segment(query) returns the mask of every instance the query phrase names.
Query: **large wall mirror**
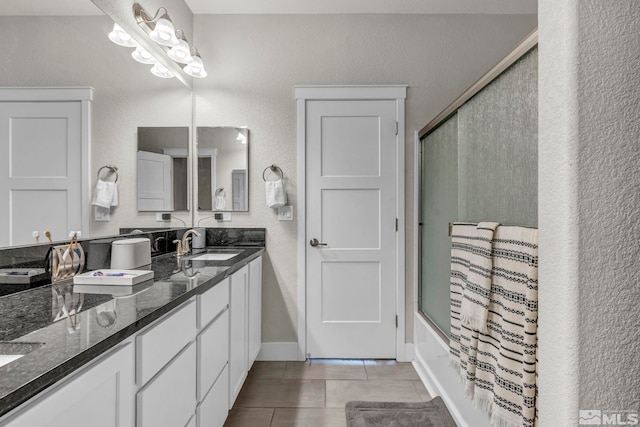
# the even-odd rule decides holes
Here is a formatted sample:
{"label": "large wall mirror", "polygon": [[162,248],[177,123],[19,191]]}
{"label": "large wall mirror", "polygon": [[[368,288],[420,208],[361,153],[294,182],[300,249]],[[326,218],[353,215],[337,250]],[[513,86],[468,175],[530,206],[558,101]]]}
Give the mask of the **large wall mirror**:
{"label": "large wall mirror", "polygon": [[138,127],[137,177],[137,203],[138,211],[168,212],[189,210],[189,175],[190,171],[188,151],[189,141],[189,127]]}
{"label": "large wall mirror", "polygon": [[197,127],[198,181],[198,209],[208,211],[248,211],[248,166],[249,130],[245,127]]}
{"label": "large wall mirror", "polygon": [[[109,221],[96,222],[92,211],[88,230],[83,230],[83,238],[117,235],[120,228],[138,228],[192,226],[191,212],[174,205],[172,222],[157,222],[155,212],[138,212],[137,195],[137,127],[164,127],[187,128],[191,134],[192,114],[192,90],[176,79],[161,79],[151,74],[149,66],[134,61],[131,56],[133,49],[116,45],[109,40],[108,35],[113,28],[114,21],[89,0],[53,4],[49,2],[11,2],[0,9],[0,36],[6,43],[5,59],[0,64],[0,87],[92,87],[90,130],[90,157],[88,172],[83,178],[87,180],[92,193],[97,181],[97,173],[105,164],[118,167],[118,206],[112,208]],[[79,230],[74,226],[66,226],[54,231],[50,217],[56,214],[55,206],[46,206],[40,218],[34,218],[33,230],[38,230],[42,236],[44,230],[52,230],[53,240],[66,240],[70,230]],[[191,30],[192,18],[180,14],[172,2],[172,17],[178,27]],[[127,16],[131,16],[131,5],[125,1],[115,3]],[[11,241],[11,246],[35,243],[30,232],[22,241]],[[65,167],[80,168],[75,162]],[[1,194],[0,203],[9,196]]]}

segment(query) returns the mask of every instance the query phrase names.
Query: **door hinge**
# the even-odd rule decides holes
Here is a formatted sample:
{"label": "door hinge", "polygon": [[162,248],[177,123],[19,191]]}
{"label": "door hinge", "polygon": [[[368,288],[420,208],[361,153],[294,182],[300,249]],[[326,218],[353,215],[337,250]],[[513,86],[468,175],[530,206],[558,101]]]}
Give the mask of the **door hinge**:
{"label": "door hinge", "polygon": [[396,328],[398,328],[398,317],[396,314],[395,318]]}
{"label": "door hinge", "polygon": [[397,121],[395,123],[395,133],[396,137],[398,135],[398,131],[399,125]]}
{"label": "door hinge", "polygon": [[395,223],[395,228],[396,232],[398,231],[399,227],[399,222],[398,218],[396,218]]}

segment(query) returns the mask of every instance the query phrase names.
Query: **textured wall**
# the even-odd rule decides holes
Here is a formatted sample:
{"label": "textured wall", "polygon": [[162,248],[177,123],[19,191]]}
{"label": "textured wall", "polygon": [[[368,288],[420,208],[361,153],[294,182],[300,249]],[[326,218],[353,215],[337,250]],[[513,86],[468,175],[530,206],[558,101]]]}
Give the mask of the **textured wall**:
{"label": "textured wall", "polygon": [[[250,161],[250,212],[246,214],[234,213],[232,222],[221,224],[238,227],[247,226],[267,227],[268,258],[265,263],[265,277],[263,307],[263,339],[268,342],[296,342],[297,309],[296,222],[278,222],[275,211],[266,208],[261,173],[266,166],[275,163],[284,170],[290,201],[296,206],[296,104],[293,96],[295,85],[334,84],[408,84],[406,127],[406,157],[405,182],[406,186],[407,260],[406,280],[407,340],[412,341],[414,242],[417,231],[413,227],[414,133],[438,113],[517,45],[536,25],[536,16],[450,15],[196,15],[194,21],[195,38],[211,77],[193,82],[196,95],[195,117],[198,126],[247,125],[251,132]],[[202,226],[217,223],[202,220]]]}
{"label": "textured wall", "polygon": [[640,203],[640,69],[637,62],[640,49],[640,4],[635,0],[604,2],[597,0],[572,0],[560,3],[550,0],[541,0],[539,10],[540,29],[539,204],[540,232],[539,403],[540,425],[577,426],[579,409],[640,410],[640,365],[637,358],[640,348],[640,322],[637,314],[640,297],[638,282],[640,247],[640,225],[637,214]]}

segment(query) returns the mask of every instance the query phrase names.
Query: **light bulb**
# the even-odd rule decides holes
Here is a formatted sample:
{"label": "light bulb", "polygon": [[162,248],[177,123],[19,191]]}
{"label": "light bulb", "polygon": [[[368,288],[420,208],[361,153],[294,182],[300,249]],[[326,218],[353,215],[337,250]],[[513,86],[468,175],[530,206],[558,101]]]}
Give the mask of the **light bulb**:
{"label": "light bulb", "polygon": [[207,76],[207,72],[205,71],[202,59],[197,55],[195,55],[192,62],[186,65],[184,68],[185,73],[193,77],[200,78],[204,78]]}
{"label": "light bulb", "polygon": [[153,57],[154,56],[145,49],[140,46],[139,46],[132,52],[131,57],[132,55],[133,59],[141,63],[146,64],[154,64],[158,61]]}
{"label": "light bulb", "polygon": [[116,23],[115,23],[112,31],[108,35],[109,39],[113,42],[121,46],[128,47],[133,47],[137,46],[136,41],[125,31]]}
{"label": "light bulb", "polygon": [[179,41],[176,36],[174,27],[170,20],[164,18],[160,18],[156,23],[154,29],[150,34],[150,37],[157,43],[166,46],[173,46],[178,45]]}
{"label": "light bulb", "polygon": [[165,78],[172,78],[175,76],[174,75],[168,68],[163,65],[159,63],[155,63],[153,67],[151,69],[151,73],[158,77]]}

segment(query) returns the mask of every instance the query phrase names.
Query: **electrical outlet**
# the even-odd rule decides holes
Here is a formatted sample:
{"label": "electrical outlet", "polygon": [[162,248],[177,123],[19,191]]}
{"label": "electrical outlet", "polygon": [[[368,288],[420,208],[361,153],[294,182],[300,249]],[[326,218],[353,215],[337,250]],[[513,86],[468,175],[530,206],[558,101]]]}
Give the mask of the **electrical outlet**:
{"label": "electrical outlet", "polygon": [[292,221],[293,219],[293,207],[291,206],[283,206],[278,208],[278,220],[281,221]]}
{"label": "electrical outlet", "polygon": [[157,213],[156,214],[156,222],[164,222],[171,221],[171,213],[163,213],[159,212]]}
{"label": "electrical outlet", "polygon": [[232,220],[231,213],[232,212],[217,212],[214,214],[214,218],[218,221],[223,221],[228,222]]}

